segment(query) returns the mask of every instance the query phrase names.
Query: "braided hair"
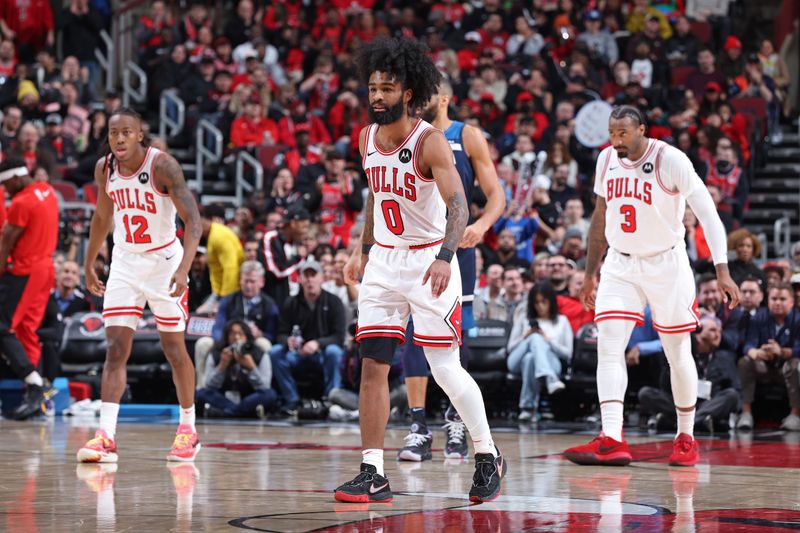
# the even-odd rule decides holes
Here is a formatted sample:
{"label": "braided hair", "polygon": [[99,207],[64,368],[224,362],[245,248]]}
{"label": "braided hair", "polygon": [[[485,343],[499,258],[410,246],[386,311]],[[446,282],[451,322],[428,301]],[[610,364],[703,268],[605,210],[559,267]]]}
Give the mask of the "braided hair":
{"label": "braided hair", "polygon": [[[109,125],[111,120],[114,116],[123,115],[131,117],[137,120],[141,124],[143,121],[142,116],[132,108],[121,106],[115,110],[109,115],[106,128],[109,129]],[[107,132],[103,147],[103,156],[105,159],[103,170],[106,174],[109,168],[113,169],[115,158],[108,139],[108,132]],[[146,135],[141,144],[141,145],[145,147],[149,145],[149,139]]]}
{"label": "braided hair", "polygon": [[610,116],[611,119],[620,119],[628,117],[638,125],[644,125],[647,129],[647,120],[643,112],[636,107],[629,105],[621,105],[614,108],[613,109]]}

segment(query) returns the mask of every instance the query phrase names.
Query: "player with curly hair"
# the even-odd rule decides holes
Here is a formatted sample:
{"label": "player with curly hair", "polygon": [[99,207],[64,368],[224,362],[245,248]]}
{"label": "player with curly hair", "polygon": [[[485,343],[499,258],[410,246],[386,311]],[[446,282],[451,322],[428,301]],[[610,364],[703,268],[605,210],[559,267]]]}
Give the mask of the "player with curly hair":
{"label": "player with curly hair", "polygon": [[368,85],[370,125],[361,130],[358,144],[369,185],[361,247],[356,247],[344,269],[345,282],[354,284],[361,273],[363,278],[359,294],[359,321],[356,335],[362,359],[359,408],[363,458],[359,475],[335,489],[335,499],[347,502],[388,502],[393,496],[383,469],[383,443],[389,412],[388,372],[397,345],[405,339],[405,330],[410,314],[415,320],[414,343],[423,347],[432,375],[460,413],[474,443],[476,467],[469,498],[477,503],[497,498],[507,466],[493,442],[480,389],[472,377],[460,366],[459,349],[461,342],[461,283],[456,252],[468,221],[468,207],[462,182],[455,166],[453,153],[442,131],[409,112],[425,106],[436,91],[441,77],[420,42],[404,39],[377,39],[363,48],[358,61],[361,78]]}

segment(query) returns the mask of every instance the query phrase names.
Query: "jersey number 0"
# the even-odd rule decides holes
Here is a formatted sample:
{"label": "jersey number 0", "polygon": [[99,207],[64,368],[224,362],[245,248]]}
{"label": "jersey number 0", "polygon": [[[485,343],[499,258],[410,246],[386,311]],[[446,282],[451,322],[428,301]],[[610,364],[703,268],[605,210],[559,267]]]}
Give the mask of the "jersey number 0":
{"label": "jersey number 0", "polygon": [[399,203],[395,200],[386,199],[381,202],[381,207],[387,228],[395,235],[402,235],[404,231],[404,225],[401,214]]}

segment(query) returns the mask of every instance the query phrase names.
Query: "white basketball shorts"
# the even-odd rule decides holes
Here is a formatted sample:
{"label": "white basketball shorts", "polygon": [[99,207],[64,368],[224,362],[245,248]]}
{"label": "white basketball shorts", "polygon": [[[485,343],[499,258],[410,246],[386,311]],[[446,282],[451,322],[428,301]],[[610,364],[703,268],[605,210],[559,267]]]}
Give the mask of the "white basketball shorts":
{"label": "white basketball shorts", "polygon": [[124,326],[135,330],[143,312],[145,303],[148,304],[156,319],[158,331],[171,332],[184,331],[188,317],[188,290],[180,297],[170,297],[169,283],[173,274],[182,260],[183,250],[181,243],[177,239],[163,249],[144,253],[133,253],[114,246],[109,278],[106,284],[103,312],[105,326]]}
{"label": "white basketball shorts", "polygon": [[646,257],[631,255],[627,256],[611,248],[601,269],[599,286],[596,299],[595,322],[613,319],[630,320],[642,325],[644,317],[643,313],[645,304],[650,304],[654,329],[660,333],[682,333],[695,331],[699,324],[694,277],[683,242],[668,251]]}
{"label": "white basketball shorts", "polygon": [[359,291],[357,341],[367,338],[381,337],[396,338],[402,343],[405,338],[405,329],[410,314],[414,319],[413,344],[430,347],[447,348],[461,343],[461,280],[458,262],[455,256],[451,263],[451,277],[447,288],[437,299],[432,296],[430,279],[424,286],[422,283],[425,273],[434,261],[440,245],[416,249],[390,249],[375,245],[371,249],[363,280]]}

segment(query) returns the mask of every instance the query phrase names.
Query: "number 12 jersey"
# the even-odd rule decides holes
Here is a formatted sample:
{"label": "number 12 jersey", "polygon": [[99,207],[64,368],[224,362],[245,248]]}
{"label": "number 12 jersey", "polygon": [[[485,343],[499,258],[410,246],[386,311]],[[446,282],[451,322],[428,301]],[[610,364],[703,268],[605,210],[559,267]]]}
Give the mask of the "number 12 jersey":
{"label": "number 12 jersey", "polygon": [[440,243],[444,237],[446,225],[446,207],[434,180],[425,177],[418,169],[417,163],[420,147],[432,125],[419,118],[413,128],[402,143],[393,150],[387,151],[378,146],[375,138],[379,127],[376,123],[368,126],[362,162],[374,200],[374,235],[377,245],[387,247],[411,247]]}
{"label": "number 12 jersey", "polygon": [[653,255],[669,250],[684,238],[683,218],[686,204],[685,199],[698,187],[704,186],[687,156],[676,148],[656,139],[648,139],[648,144],[643,156],[635,162],[619,157],[614,147],[608,147],[602,151],[597,161],[594,188],[594,192],[606,200],[605,236],[610,247],[627,254],[644,256]]}

